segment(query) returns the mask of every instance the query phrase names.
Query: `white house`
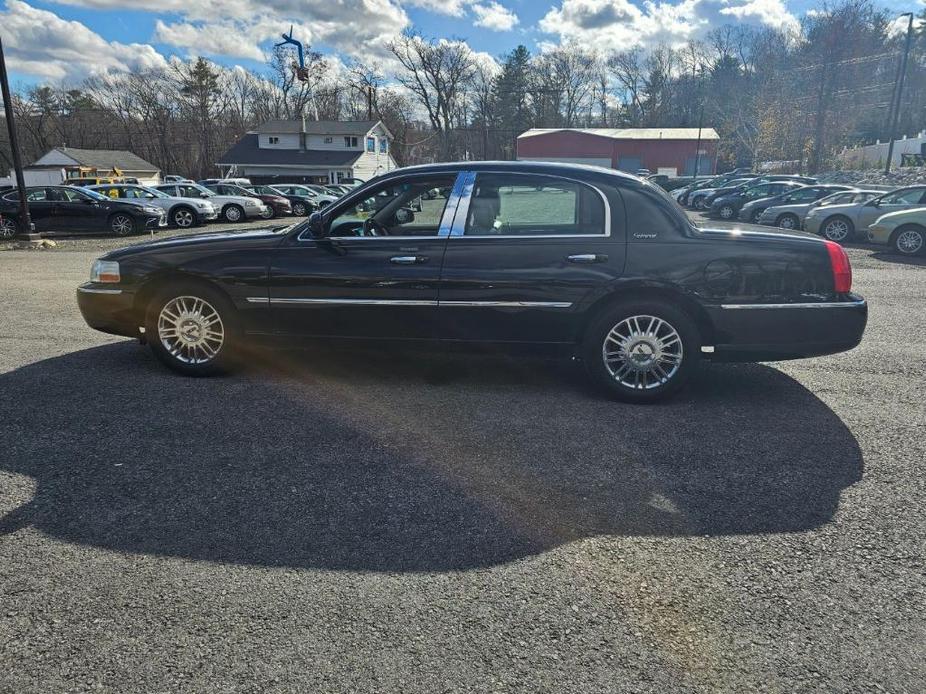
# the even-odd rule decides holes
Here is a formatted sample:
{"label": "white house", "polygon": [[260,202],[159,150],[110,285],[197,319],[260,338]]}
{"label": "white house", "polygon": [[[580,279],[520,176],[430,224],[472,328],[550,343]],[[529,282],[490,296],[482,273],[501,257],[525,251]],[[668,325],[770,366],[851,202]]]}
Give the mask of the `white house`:
{"label": "white house", "polygon": [[141,184],[154,185],[160,183],[160,170],[154,165],[144,160],[131,152],[122,150],[101,150],[72,148],[63,146],[52,149],[33,163],[23,168],[26,185],[49,185],[60,184],[72,178],[98,177],[102,178],[119,177],[136,177]]}
{"label": "white house", "polygon": [[245,177],[256,183],[270,183],[277,181],[315,183],[333,183],[352,178],[365,180],[398,167],[391,155],[392,135],[381,121],[310,121],[302,120],[270,120],[246,135],[220,158],[217,164],[225,176]]}

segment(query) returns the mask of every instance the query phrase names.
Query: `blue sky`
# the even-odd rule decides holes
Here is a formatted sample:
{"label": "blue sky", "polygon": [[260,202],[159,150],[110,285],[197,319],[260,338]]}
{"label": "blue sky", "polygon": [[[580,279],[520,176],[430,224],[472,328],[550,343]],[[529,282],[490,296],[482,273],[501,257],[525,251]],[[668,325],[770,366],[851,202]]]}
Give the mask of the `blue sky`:
{"label": "blue sky", "polygon": [[[262,69],[262,55],[271,47],[274,37],[294,23],[297,37],[312,43],[313,48],[342,59],[357,58],[389,68],[388,39],[410,26],[433,38],[464,38],[474,50],[498,57],[522,42],[533,51],[568,40],[606,52],[661,43],[680,44],[726,22],[794,28],[807,10],[821,6],[808,0],[477,0],[0,0],[0,28],[14,82],[29,84],[43,81],[72,83],[89,74],[158,65],[174,56],[206,55],[220,64]],[[886,0],[884,7],[898,11],[912,8],[900,0]]]}

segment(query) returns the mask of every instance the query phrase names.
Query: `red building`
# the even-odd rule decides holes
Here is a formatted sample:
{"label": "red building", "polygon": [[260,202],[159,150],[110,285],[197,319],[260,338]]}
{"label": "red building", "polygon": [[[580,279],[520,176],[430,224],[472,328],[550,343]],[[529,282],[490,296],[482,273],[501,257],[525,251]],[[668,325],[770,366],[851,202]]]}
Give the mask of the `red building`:
{"label": "red building", "polygon": [[[517,159],[522,160],[533,160],[597,165],[634,173],[641,169],[672,175],[689,175],[694,173],[698,149],[699,128],[633,128],[619,129],[600,128],[570,129],[531,129],[517,137]],[[714,128],[700,128],[699,174],[710,174],[715,172],[718,135]]]}

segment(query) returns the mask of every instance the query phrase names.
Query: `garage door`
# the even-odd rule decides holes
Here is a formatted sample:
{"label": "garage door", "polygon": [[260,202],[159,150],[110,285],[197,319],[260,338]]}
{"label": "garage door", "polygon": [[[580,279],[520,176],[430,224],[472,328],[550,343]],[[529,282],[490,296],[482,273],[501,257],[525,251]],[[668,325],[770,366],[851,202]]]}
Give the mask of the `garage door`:
{"label": "garage door", "polygon": [[637,156],[620,156],[618,160],[618,170],[631,173],[636,173],[639,169],[643,168],[642,159]]}

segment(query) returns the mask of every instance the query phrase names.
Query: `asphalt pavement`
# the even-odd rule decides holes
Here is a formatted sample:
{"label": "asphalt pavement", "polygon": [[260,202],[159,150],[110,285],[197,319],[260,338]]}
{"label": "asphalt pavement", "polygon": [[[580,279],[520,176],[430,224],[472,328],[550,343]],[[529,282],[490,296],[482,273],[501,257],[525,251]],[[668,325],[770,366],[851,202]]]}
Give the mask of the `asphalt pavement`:
{"label": "asphalt pavement", "polygon": [[924,427],[926,423],[926,265],[864,247],[850,248],[857,290],[870,301],[870,323],[862,345],[848,354],[763,365],[705,365],[689,389],[667,404],[643,407],[610,402],[587,387],[572,364],[517,358],[322,352],[274,353],[258,358],[249,370],[222,378],[186,379],[167,372],[138,343],[93,332],[82,323],[73,295],[99,250],[84,240],[48,251],[0,251],[0,692],[260,692],[922,692],[926,679]]}

